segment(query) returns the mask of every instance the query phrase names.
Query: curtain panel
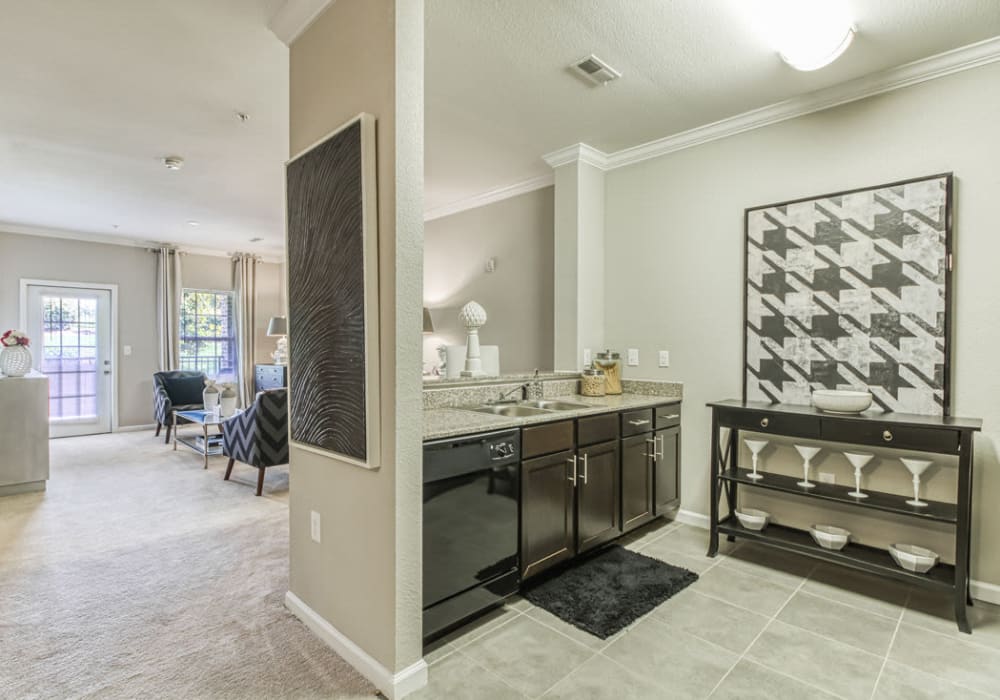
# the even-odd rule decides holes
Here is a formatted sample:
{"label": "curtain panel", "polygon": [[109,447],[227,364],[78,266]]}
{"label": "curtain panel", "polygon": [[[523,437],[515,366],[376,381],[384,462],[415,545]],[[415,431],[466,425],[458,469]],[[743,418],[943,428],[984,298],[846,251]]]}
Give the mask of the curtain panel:
{"label": "curtain panel", "polygon": [[254,364],[256,353],[256,278],[257,264],[261,261],[258,256],[245,253],[237,253],[232,256],[233,266],[233,287],[235,292],[238,383],[241,403],[244,408],[253,404],[254,394]]}
{"label": "curtain panel", "polygon": [[155,251],[158,257],[157,276],[157,318],[159,349],[159,370],[164,371],[179,369],[179,345],[180,323],[179,312],[181,304],[182,285],[181,272],[181,252],[166,246]]}

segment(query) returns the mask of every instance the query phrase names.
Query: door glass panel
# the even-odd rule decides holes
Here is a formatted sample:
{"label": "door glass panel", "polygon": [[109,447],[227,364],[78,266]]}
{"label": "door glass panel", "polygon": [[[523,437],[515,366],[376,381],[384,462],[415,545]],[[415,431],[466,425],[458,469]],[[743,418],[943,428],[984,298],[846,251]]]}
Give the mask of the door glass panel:
{"label": "door glass panel", "polygon": [[92,298],[79,298],[50,295],[42,296],[44,350],[40,370],[49,377],[50,399],[50,419],[75,419],[96,417],[98,412],[97,379],[97,300]]}

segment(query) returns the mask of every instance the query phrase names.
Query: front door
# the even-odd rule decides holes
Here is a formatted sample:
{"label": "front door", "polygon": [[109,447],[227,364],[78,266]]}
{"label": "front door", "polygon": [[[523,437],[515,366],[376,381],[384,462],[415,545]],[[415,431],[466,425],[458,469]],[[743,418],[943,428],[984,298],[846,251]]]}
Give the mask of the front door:
{"label": "front door", "polygon": [[112,432],[113,377],[111,291],[103,288],[50,286],[43,284],[28,283],[25,288],[26,331],[31,339],[34,367],[49,377],[49,417],[51,438]]}

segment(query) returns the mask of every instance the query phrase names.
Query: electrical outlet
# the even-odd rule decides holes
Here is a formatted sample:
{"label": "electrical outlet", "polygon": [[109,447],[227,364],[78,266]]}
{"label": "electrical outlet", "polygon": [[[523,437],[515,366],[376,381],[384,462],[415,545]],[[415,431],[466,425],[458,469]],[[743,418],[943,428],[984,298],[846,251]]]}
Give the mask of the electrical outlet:
{"label": "electrical outlet", "polygon": [[585,367],[592,365],[592,350],[589,348],[584,348],[583,353],[583,364]]}
{"label": "electrical outlet", "polygon": [[639,366],[639,350],[635,348],[629,348],[627,351],[627,366]]}
{"label": "electrical outlet", "polygon": [[833,473],[819,472],[819,479],[820,483],[835,484],[836,482],[835,474]]}
{"label": "electrical outlet", "polygon": [[321,542],[321,518],[319,513],[315,511],[311,511],[311,538],[314,542],[319,543]]}
{"label": "electrical outlet", "polygon": [[660,368],[664,368],[669,367],[670,362],[669,357],[669,351],[664,350],[660,350],[658,354],[658,364]]}

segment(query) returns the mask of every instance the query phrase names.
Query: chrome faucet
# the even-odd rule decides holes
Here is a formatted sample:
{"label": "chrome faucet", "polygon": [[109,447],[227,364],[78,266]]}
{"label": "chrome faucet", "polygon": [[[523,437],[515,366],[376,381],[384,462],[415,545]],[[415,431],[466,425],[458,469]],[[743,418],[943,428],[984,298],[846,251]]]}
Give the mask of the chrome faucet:
{"label": "chrome faucet", "polygon": [[524,383],[506,392],[501,392],[495,403],[501,403],[507,400],[510,395],[517,391],[521,391],[521,401],[526,400],[528,396],[528,391],[529,383]]}

